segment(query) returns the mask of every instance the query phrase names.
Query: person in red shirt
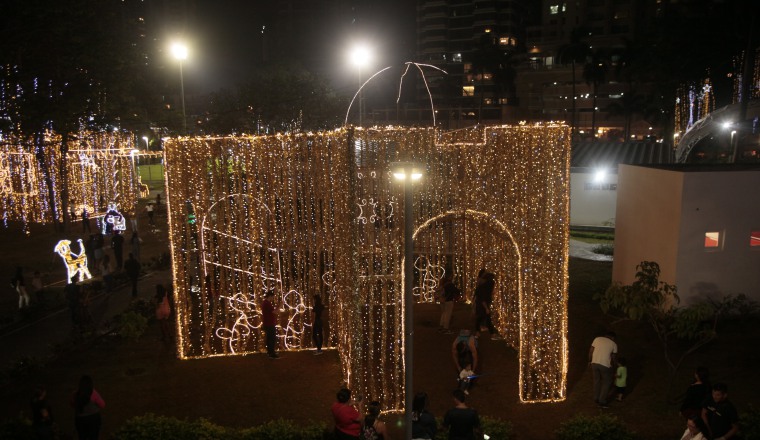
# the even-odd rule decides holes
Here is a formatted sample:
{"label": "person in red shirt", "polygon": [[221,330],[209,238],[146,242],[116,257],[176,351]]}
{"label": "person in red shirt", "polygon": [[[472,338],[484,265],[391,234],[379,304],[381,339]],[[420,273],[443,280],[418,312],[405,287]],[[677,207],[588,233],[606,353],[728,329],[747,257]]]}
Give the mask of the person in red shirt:
{"label": "person in red shirt", "polygon": [[264,299],[261,304],[262,315],[262,324],[265,334],[267,353],[271,359],[278,359],[279,357],[275,351],[276,343],[276,312],[272,300],[274,293],[270,290],[265,293]]}
{"label": "person in red shirt", "polygon": [[351,390],[344,388],[337,393],[337,401],[332,405],[331,409],[335,423],[335,435],[338,440],[360,439],[362,422],[361,407],[361,398],[354,400],[351,399]]}

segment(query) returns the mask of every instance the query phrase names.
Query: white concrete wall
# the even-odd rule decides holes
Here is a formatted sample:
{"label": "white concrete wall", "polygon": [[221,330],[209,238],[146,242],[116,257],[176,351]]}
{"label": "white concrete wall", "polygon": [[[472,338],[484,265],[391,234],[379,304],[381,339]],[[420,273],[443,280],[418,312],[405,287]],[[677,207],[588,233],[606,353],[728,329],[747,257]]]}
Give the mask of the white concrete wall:
{"label": "white concrete wall", "polygon": [[618,182],[614,257],[612,280],[623,284],[630,284],[635,280],[636,266],[643,261],[653,261],[658,263],[661,271],[660,280],[672,284],[676,283],[679,232],[681,224],[682,173],[621,164],[618,169]]}
{"label": "white concrete wall", "polygon": [[596,181],[594,170],[585,169],[577,171],[571,170],[570,179],[570,224],[574,226],[615,226],[618,175],[609,171],[601,181]]}
{"label": "white concrete wall", "polygon": [[[750,247],[750,231],[760,231],[760,171],[725,171],[721,172],[689,172],[684,174],[682,221],[679,239],[677,284],[683,305],[691,300],[708,296],[719,297],[726,295],[743,293],[760,302],[760,246]],[[704,248],[705,232],[721,231],[721,245],[715,251]]]}

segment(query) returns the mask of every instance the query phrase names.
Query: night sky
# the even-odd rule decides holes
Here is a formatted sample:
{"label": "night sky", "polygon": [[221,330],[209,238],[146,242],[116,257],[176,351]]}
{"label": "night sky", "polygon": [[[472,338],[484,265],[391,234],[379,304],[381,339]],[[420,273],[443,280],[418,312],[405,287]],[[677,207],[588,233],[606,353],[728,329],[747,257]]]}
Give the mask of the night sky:
{"label": "night sky", "polygon": [[[346,63],[346,54],[351,41],[364,41],[372,45],[376,53],[374,67],[378,70],[389,65],[397,65],[413,59],[415,50],[415,12],[416,2],[408,0],[385,0],[381,1],[355,0],[346,2],[332,14],[342,15],[337,22],[330,22],[317,15],[310,24],[312,29],[294,33],[295,45],[305,50],[306,54],[291,54],[309,68],[326,76],[338,89],[356,81],[356,75]],[[188,24],[185,32],[191,41],[192,57],[185,65],[187,87],[197,92],[213,91],[223,87],[232,87],[246,78],[246,73],[261,63],[262,57],[267,57],[270,61],[279,54],[268,53],[262,48],[261,33],[263,25],[270,39],[274,37],[275,16],[273,2],[244,0],[198,0],[195,16]]]}

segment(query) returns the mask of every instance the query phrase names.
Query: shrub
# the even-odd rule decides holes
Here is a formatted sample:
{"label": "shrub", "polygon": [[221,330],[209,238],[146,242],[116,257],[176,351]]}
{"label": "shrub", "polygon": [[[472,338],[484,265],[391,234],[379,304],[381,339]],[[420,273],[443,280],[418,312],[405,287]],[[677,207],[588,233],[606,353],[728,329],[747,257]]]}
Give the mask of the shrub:
{"label": "shrub", "polygon": [[20,416],[12,419],[5,419],[0,422],[0,439],[29,440],[33,440],[37,438],[35,430],[32,426],[31,421],[23,417]]}
{"label": "shrub", "polygon": [[120,324],[120,334],[124,337],[136,341],[143,335],[147,328],[148,321],[146,317],[136,312],[130,311],[121,315]]}
{"label": "shrub", "polygon": [[614,253],[614,245],[610,244],[599,244],[601,245],[597,245],[592,248],[592,252],[597,254],[606,255],[612,256]]}
{"label": "shrub", "polygon": [[741,437],[747,440],[753,440],[760,439],[760,409],[750,405],[749,410],[741,414],[739,422]]}
{"label": "shrub", "polygon": [[[488,436],[489,440],[508,440],[513,438],[513,428],[510,422],[488,417],[480,416],[481,425],[481,429],[484,434]],[[449,436],[448,430],[443,428],[443,420],[439,418],[437,421],[438,423],[438,431],[435,437],[435,440],[448,440]]]}
{"label": "shrub", "polygon": [[302,427],[289,420],[282,419],[271,421],[259,426],[244,429],[224,428],[204,419],[194,421],[182,420],[170,417],[147,414],[129,420],[110,437],[115,440],[152,440],[156,439],[169,440],[183,440],[187,439],[208,440],[268,440],[272,439],[285,440],[323,440],[328,428],[322,423],[313,422],[306,426]]}
{"label": "shrub", "polygon": [[322,440],[327,429],[323,423],[317,423],[313,422],[305,427],[302,427],[289,420],[279,419],[278,420],[270,421],[262,425],[246,429],[239,431],[237,439],[246,440],[267,440],[271,439],[286,440]]}
{"label": "shrub", "polygon": [[205,419],[201,419],[194,421],[181,420],[171,417],[159,416],[152,414],[147,414],[130,419],[111,436],[115,440],[151,440],[155,439],[170,440],[180,440],[191,439],[206,440],[232,438],[225,428],[218,426]]}
{"label": "shrub", "polygon": [[615,417],[603,414],[601,415],[588,417],[583,415],[578,415],[561,424],[560,428],[556,432],[558,440],[631,440],[635,438],[633,433]]}

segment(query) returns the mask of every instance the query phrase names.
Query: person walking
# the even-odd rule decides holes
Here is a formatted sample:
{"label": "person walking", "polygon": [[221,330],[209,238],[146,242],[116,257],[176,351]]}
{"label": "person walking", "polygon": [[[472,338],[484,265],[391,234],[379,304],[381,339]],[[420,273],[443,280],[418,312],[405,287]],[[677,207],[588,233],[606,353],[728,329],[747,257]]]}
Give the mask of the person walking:
{"label": "person walking", "polygon": [[501,339],[496,331],[492,321],[492,315],[491,306],[493,299],[493,293],[495,285],[495,278],[493,274],[488,272],[483,267],[478,275],[476,288],[474,294],[476,323],[475,326],[476,331],[482,331],[484,328],[488,330],[492,340],[497,340]]}
{"label": "person walking", "polygon": [[21,310],[26,307],[29,307],[30,303],[30,298],[26,289],[25,284],[24,276],[22,267],[18,266],[16,271],[11,283],[13,288],[16,290],[19,296],[18,308]]}
{"label": "person walking", "polygon": [[314,304],[312,309],[313,313],[312,334],[315,345],[317,349],[314,355],[323,355],[322,347],[324,338],[323,329],[323,318],[324,306],[321,300],[321,295],[314,295]]}
{"label": "person walking", "polygon": [[166,343],[170,341],[171,337],[169,317],[171,316],[171,306],[168,292],[166,290],[161,284],[157,284],[156,287],[155,301],[156,307],[156,317],[159,322],[161,332],[162,342]]}
{"label": "person walking", "polygon": [[139,236],[138,231],[134,230],[130,239],[131,251],[134,256],[136,260],[140,261],[140,251],[142,240]]}
{"label": "person walking", "polygon": [[454,334],[450,329],[450,323],[453,311],[454,302],[457,300],[461,293],[461,291],[453,284],[451,273],[446,273],[444,276],[436,294],[441,302],[441,315],[439,323],[439,332],[447,334]]}
{"label": "person walking", "polygon": [[346,388],[342,388],[336,395],[337,401],[331,406],[331,410],[335,425],[334,435],[337,440],[357,440],[360,438],[362,423],[363,420],[361,415],[362,405],[362,398],[351,399],[352,392]]}
{"label": "person walking", "polygon": [[261,304],[262,316],[262,326],[265,333],[267,354],[272,359],[278,359],[279,357],[275,350],[276,344],[276,312],[272,300],[274,294],[272,290],[270,290],[265,293],[265,297]]}
{"label": "person walking", "polygon": [[128,253],[128,258],[124,265],[124,269],[130,281],[132,287],[131,292],[133,298],[137,298],[137,285],[141,267],[140,263],[135,259],[132,253]]}
{"label": "person walking", "polygon": [[101,396],[94,388],[92,378],[87,375],[83,375],[80,379],[78,388],[72,397],[71,403],[75,411],[75,425],[78,435],[78,440],[98,440],[100,429],[102,424],[100,411],[105,407],[105,403]]}
{"label": "person walking", "polygon": [[443,420],[443,427],[449,430],[449,440],[475,440],[480,433],[481,427],[478,413],[475,409],[467,407],[465,403],[466,396],[462,390],[457,389],[452,392],[455,407],[447,411]]}
{"label": "person walking", "polygon": [[125,239],[118,231],[114,231],[111,240],[111,247],[113,251],[115,260],[115,269],[117,272],[121,270],[123,266],[123,247]]}
{"label": "person walking", "polygon": [[412,440],[432,440],[435,438],[437,431],[437,422],[434,416],[427,410],[428,404],[428,395],[424,392],[418,392],[413,399],[412,412],[413,410],[412,421]]}
{"label": "person walking", "polygon": [[86,207],[83,207],[82,212],[81,218],[82,226],[82,231],[83,233],[87,232],[91,232],[91,227],[89,217],[89,215]]}
{"label": "person walking", "polygon": [[589,351],[589,364],[592,370],[594,387],[594,400],[601,408],[608,408],[608,397],[613,380],[613,367],[618,349],[615,339],[616,336],[614,332],[609,331],[603,336],[597,337],[593,341]]}
{"label": "person walking", "polygon": [[146,206],[145,210],[148,216],[149,220],[149,225],[154,226],[154,208],[152,203],[148,203]]}

